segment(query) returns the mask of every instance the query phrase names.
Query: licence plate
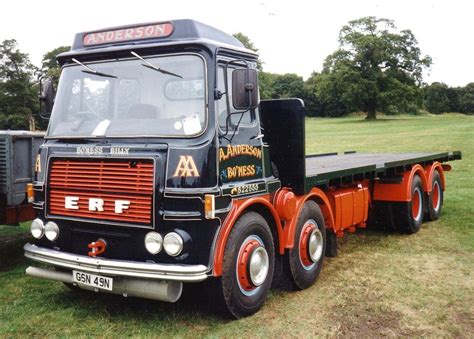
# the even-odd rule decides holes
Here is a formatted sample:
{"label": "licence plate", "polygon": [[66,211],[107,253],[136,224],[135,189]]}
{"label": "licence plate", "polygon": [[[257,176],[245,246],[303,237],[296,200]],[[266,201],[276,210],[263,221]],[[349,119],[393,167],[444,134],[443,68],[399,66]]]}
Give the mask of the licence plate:
{"label": "licence plate", "polygon": [[77,271],[73,270],[73,281],[76,283],[89,286],[94,287],[101,289],[112,291],[113,287],[113,278],[101,276],[93,274]]}

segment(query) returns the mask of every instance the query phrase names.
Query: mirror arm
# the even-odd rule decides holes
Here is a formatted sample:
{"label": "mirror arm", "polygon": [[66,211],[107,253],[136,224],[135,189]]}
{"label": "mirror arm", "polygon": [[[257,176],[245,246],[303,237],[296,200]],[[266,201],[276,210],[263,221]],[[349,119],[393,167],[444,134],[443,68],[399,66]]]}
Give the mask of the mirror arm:
{"label": "mirror arm", "polygon": [[221,92],[219,89],[215,88],[214,91],[214,99],[216,100],[220,100],[225,93],[226,95],[226,92]]}
{"label": "mirror arm", "polygon": [[[214,91],[214,96],[215,100],[220,100],[225,93],[226,97],[226,103],[227,113],[225,129],[224,133],[219,133],[219,137],[224,138],[230,142],[231,142],[236,133],[245,113],[249,112],[251,108],[255,106],[253,103],[253,95],[252,95],[255,90],[255,86],[250,80],[249,74],[246,72],[245,78],[244,89],[248,97],[247,106],[244,110],[236,112],[231,112],[230,106],[229,92],[228,69],[230,64],[239,62],[244,63],[247,70],[249,69],[249,65],[247,61],[242,59],[237,59],[226,62],[224,72],[225,92],[223,93],[216,88]],[[235,127],[231,137],[229,138],[225,137],[229,134],[229,126],[232,124],[231,117],[236,114],[240,114],[240,117]],[[259,138],[263,138],[263,134],[256,137]],[[257,98],[257,105],[258,103],[258,96]]]}
{"label": "mirror arm", "polygon": [[[248,109],[241,112],[233,112],[231,113],[230,107],[228,83],[228,68],[230,64],[237,63],[239,62],[244,63],[246,68],[248,68],[248,63],[246,60],[242,59],[234,59],[236,60],[231,60],[226,62],[224,70],[224,74],[225,92],[223,93],[219,91],[222,95],[225,94],[226,96],[227,117],[226,120],[226,129],[224,133],[223,134],[219,134],[220,137],[224,137],[224,138],[228,135],[229,131],[229,129],[230,117],[235,114],[242,114],[241,118],[240,118],[238,123],[237,125],[238,127],[240,123],[244,113],[245,113],[250,109],[249,105]],[[226,138],[230,143],[233,138],[236,132],[236,129],[230,139],[230,140]],[[215,94],[216,96],[216,91]]]}

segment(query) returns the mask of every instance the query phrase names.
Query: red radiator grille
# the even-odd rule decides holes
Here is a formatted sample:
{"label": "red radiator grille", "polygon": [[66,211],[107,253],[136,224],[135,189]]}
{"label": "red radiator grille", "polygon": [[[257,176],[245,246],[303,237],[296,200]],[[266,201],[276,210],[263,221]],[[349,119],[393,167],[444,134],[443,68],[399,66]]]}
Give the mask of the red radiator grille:
{"label": "red radiator grille", "polygon": [[[49,214],[54,215],[133,223],[151,224],[153,205],[154,166],[152,160],[131,160],[127,161],[107,160],[53,160],[50,170],[49,181]],[[89,198],[102,199],[104,211],[89,211]],[[125,200],[129,202],[129,206],[120,213],[115,213],[115,204],[116,200]],[[76,197],[78,209],[67,209],[65,202],[66,197]]]}

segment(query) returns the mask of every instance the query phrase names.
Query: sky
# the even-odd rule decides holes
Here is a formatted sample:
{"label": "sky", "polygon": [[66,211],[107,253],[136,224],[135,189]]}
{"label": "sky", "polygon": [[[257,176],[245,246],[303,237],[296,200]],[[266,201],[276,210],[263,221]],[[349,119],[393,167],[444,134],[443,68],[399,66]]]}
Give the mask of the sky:
{"label": "sky", "polygon": [[424,78],[425,82],[443,82],[451,86],[462,86],[474,81],[474,33],[472,18],[474,11],[474,1],[464,0],[390,0],[333,0],[329,1],[305,0],[241,0],[235,1],[217,0],[152,0],[83,0],[79,1],[27,0],[3,1],[0,12],[0,41],[13,38],[17,40],[20,50],[29,54],[32,62],[39,67],[43,54],[59,46],[71,45],[75,33],[85,31],[130,24],[188,18],[200,21],[230,34],[240,32],[247,34],[258,49],[265,71],[276,73],[295,73],[307,79],[313,71],[321,71],[324,59],[338,47],[338,34],[341,27],[349,21],[365,16],[373,16],[393,19],[398,29],[410,29],[415,34],[423,55],[428,54],[433,58],[433,65]]}

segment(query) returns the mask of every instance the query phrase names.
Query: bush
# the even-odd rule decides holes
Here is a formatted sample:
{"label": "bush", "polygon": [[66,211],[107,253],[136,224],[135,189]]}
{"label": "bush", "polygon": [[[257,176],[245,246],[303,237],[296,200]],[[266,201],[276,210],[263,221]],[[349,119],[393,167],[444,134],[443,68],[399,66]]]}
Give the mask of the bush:
{"label": "bush", "polygon": [[384,114],[385,113],[387,115],[395,115],[399,113],[398,107],[394,105],[389,105],[385,110]]}
{"label": "bush", "polygon": [[417,115],[420,113],[420,109],[419,108],[416,104],[412,103],[411,103],[409,104],[408,104],[406,109],[406,113],[410,114]]}

